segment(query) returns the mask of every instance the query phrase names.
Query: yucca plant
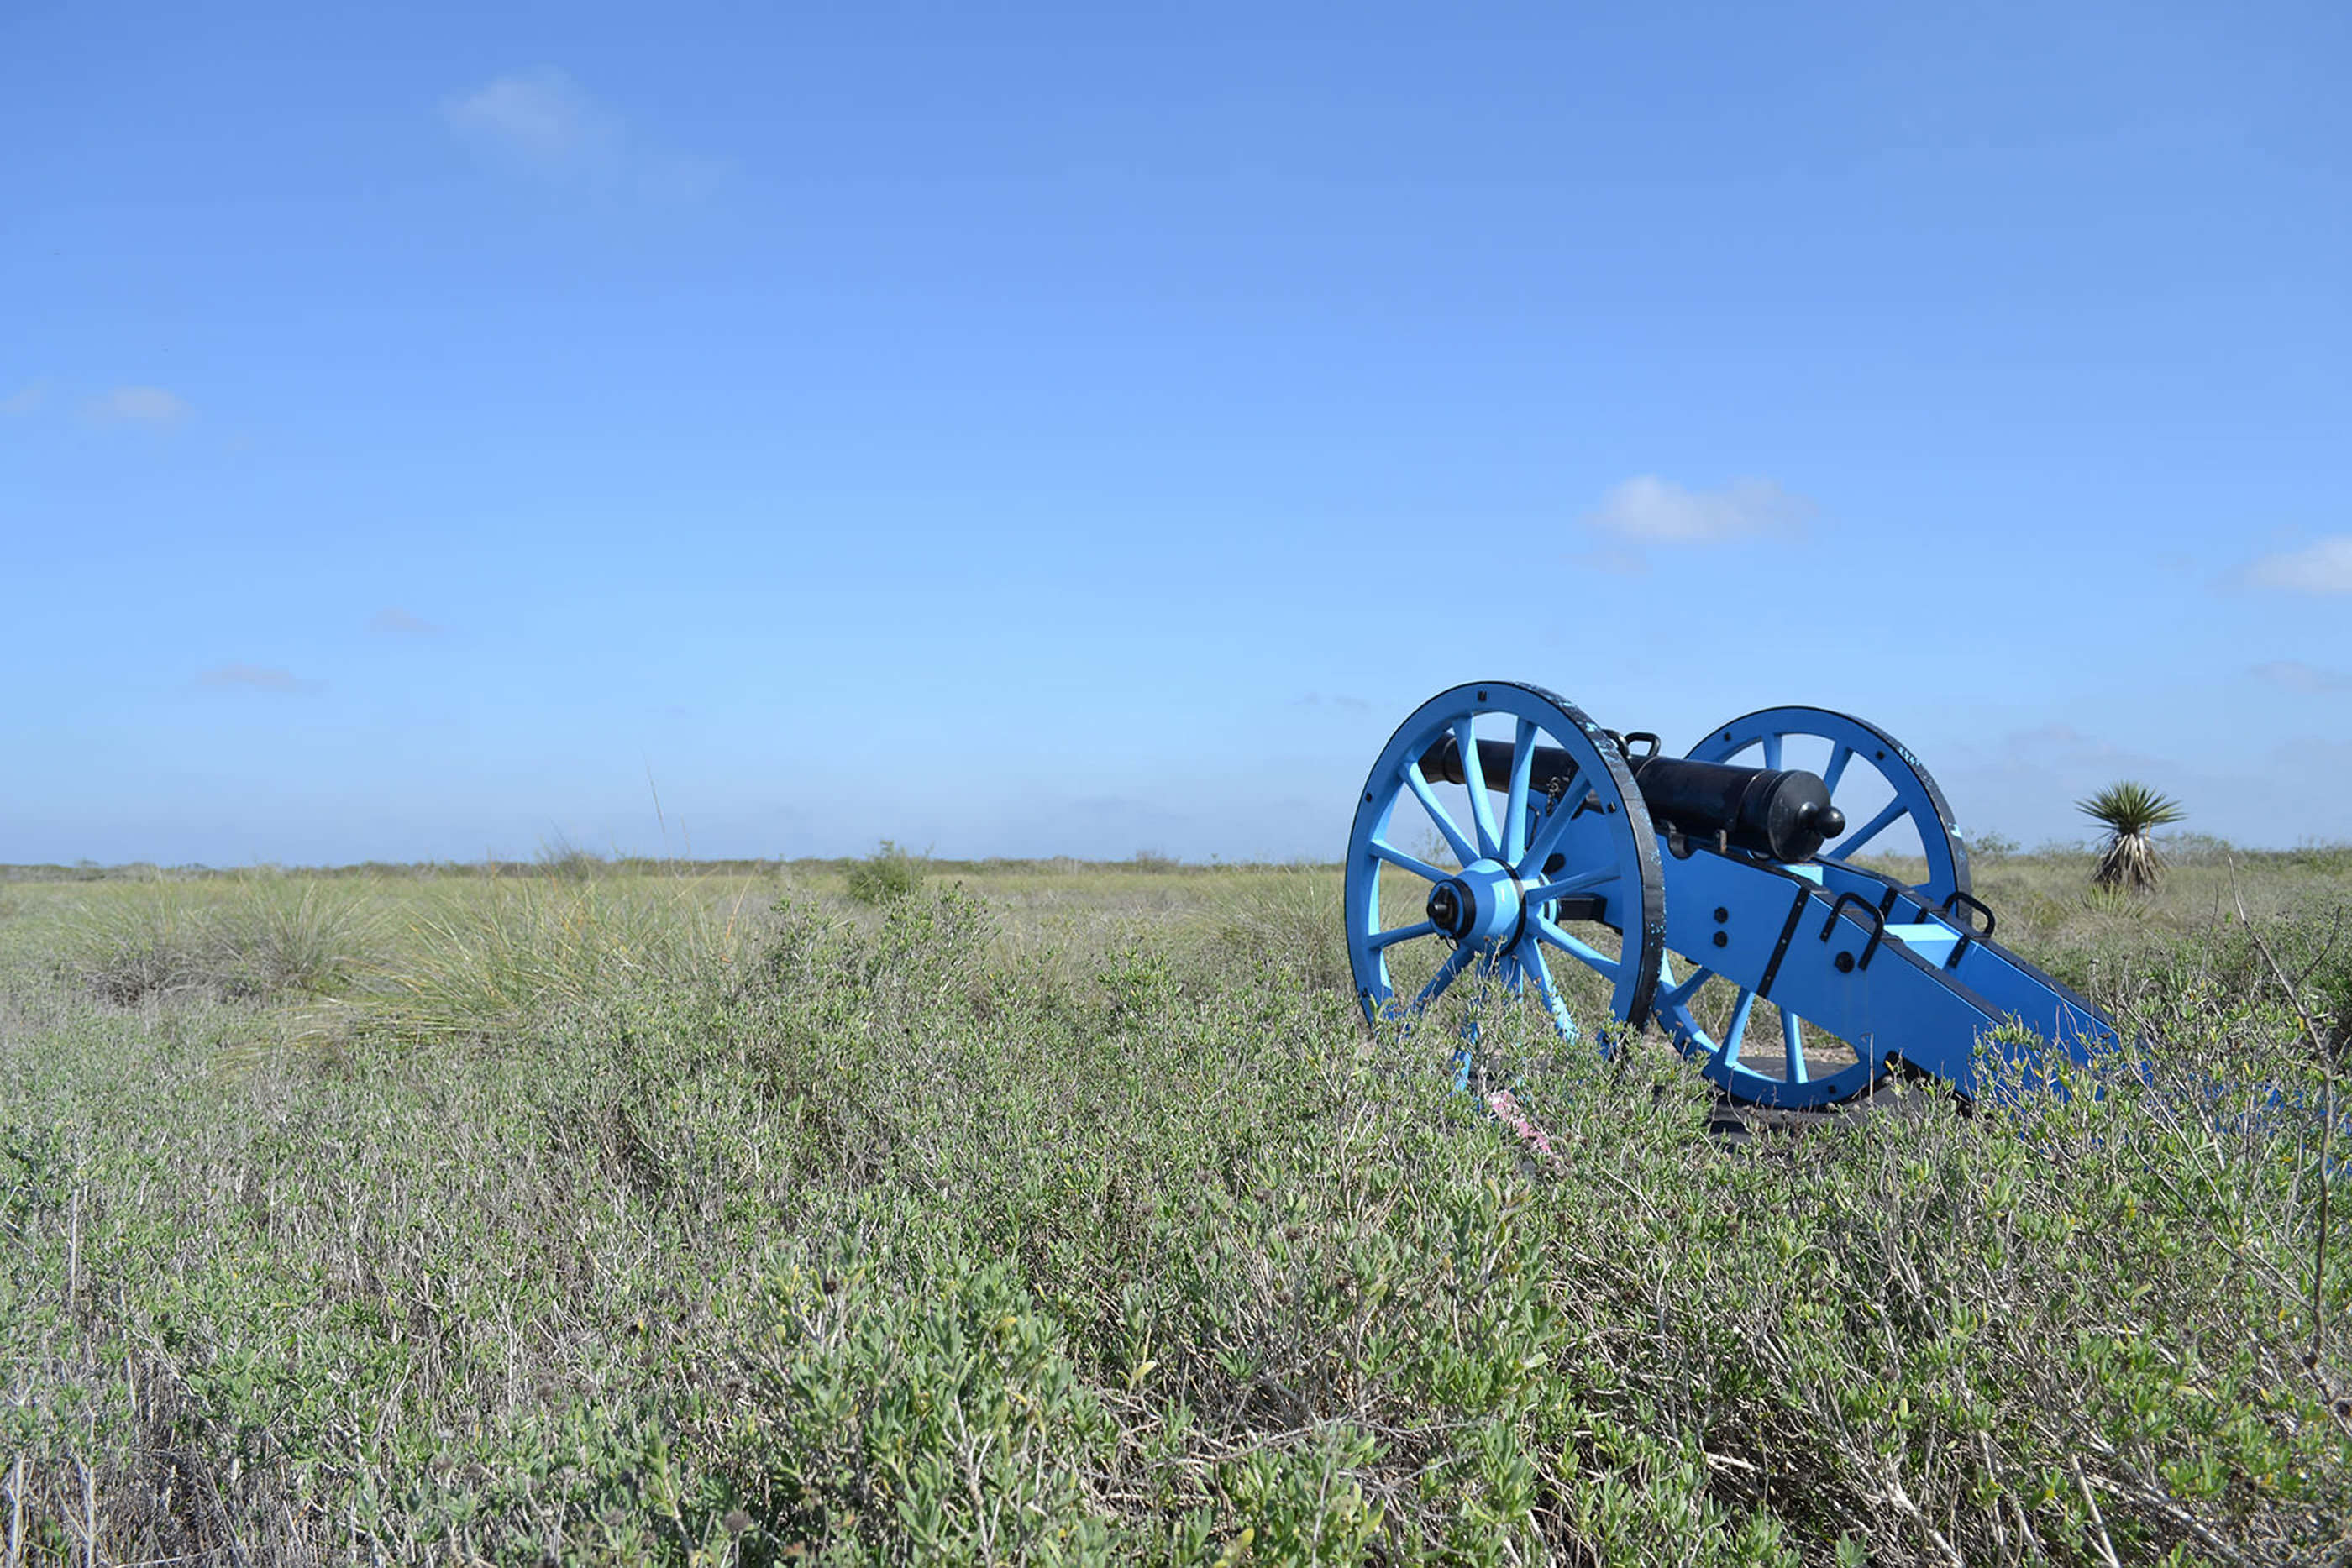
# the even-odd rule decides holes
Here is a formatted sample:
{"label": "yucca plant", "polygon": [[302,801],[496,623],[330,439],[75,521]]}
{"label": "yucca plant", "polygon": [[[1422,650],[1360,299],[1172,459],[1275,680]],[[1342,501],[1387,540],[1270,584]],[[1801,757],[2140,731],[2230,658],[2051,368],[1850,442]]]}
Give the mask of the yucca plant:
{"label": "yucca plant", "polygon": [[2077,808],[2108,831],[2109,836],[2094,875],[2095,884],[2101,887],[2123,887],[2138,893],[2154,890],[2162,870],[2162,862],[2148,834],[2153,829],[2182,821],[2186,813],[2177,801],[2136,781],[2120,781],[2077,803]]}

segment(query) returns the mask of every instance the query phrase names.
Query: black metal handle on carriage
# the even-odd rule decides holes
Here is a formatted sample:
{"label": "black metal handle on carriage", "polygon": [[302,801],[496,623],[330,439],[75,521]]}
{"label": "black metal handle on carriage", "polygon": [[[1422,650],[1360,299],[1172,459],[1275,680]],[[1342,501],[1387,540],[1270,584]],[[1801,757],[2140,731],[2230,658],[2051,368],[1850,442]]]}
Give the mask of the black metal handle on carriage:
{"label": "black metal handle on carriage", "polygon": [[1963,905],[1982,915],[1985,920],[1980,931],[1971,925],[1963,926],[1964,935],[1989,941],[1993,936],[1997,921],[1994,913],[1986,904],[1965,892],[1955,890],[1947,896],[1939,906],[1939,913],[1949,916],[1956,904]]}
{"label": "black metal handle on carriage", "polygon": [[1837,925],[1841,915],[1850,901],[1868,916],[1872,932],[1857,963],[1851,955],[1840,954],[1837,967],[1842,973],[1855,967],[1866,969],[1879,946],[1885,933],[1885,919],[1879,910],[1860,893],[1850,890],[1840,894],[1834,901],[1820,934],[1821,940],[1827,943]]}

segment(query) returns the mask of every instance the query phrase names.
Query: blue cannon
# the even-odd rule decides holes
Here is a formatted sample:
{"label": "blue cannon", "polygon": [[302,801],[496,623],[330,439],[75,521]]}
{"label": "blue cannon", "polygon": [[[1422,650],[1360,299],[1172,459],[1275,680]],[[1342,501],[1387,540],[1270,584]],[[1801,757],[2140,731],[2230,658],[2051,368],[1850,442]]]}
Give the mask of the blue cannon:
{"label": "blue cannon", "polygon": [[[1927,1074],[1973,1098],[1979,1049],[1997,1030],[2031,1075],[2048,1071],[2047,1047],[2087,1065],[2122,1045],[2115,1026],[2094,1005],[1993,940],[1994,914],[1972,894],[1966,849],[1937,784],[1908,751],[1874,726],[1831,710],[1792,706],[1760,710],[1711,730],[1684,758],[1661,755],[1655,736],[1606,731],[1560,696],[1531,685],[1491,681],[1454,686],[1423,704],[1394,734],[1371,769],[1358,804],[1346,862],[1344,907],[1353,979],[1368,1019],[1419,1015],[1459,983],[1538,1000],[1565,1041],[1580,1038],[1567,998],[1602,990],[1616,1028],[1601,1030],[1601,1047],[1652,1020],[1732,1101],[1782,1109],[1818,1109],[1865,1094],[1891,1074]],[[1854,862],[1857,853],[1898,843],[1926,872],[1916,883]],[[1797,749],[1827,758],[1817,770],[1782,766]],[[1417,806],[1427,841],[1398,843]]]}

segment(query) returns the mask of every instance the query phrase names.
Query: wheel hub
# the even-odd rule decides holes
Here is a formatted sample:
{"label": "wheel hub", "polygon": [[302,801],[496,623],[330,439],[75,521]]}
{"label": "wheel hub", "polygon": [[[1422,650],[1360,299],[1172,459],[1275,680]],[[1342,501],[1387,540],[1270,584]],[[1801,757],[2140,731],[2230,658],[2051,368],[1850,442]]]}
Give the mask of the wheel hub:
{"label": "wheel hub", "polygon": [[1493,860],[1481,859],[1433,886],[1424,908],[1429,921],[1454,941],[1483,944],[1516,936],[1521,922],[1520,884],[1507,867]]}

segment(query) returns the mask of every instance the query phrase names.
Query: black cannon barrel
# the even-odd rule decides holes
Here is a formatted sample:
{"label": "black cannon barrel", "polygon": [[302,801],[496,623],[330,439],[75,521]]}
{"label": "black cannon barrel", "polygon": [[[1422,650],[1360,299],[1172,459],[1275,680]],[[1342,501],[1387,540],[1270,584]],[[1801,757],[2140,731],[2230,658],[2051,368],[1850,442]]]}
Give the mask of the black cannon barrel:
{"label": "black cannon barrel", "polygon": [[[1809,859],[1847,826],[1821,777],[1809,771],[1753,768],[1654,755],[1626,760],[1654,825],[1708,839],[1722,833],[1732,846],[1789,862]],[[1560,748],[1538,747],[1530,768],[1531,789],[1541,794],[1558,794],[1569,789],[1579,769],[1570,754]],[[1514,747],[1507,741],[1481,739],[1477,742],[1481,773],[1490,790],[1507,789],[1514,759]],[[1423,756],[1423,772],[1431,779],[1460,784],[1465,781],[1458,748],[1453,737],[1445,737]]]}
{"label": "black cannon barrel", "polygon": [[[1531,771],[1531,789],[1535,794],[1558,795],[1565,790],[1580,771],[1570,754],[1560,747],[1537,747]],[[1489,788],[1498,792],[1507,789],[1516,752],[1511,742],[1484,738],[1477,742],[1482,774]],[[1453,736],[1443,737],[1422,758],[1423,772],[1429,779],[1458,784],[1465,781],[1458,747]]]}

